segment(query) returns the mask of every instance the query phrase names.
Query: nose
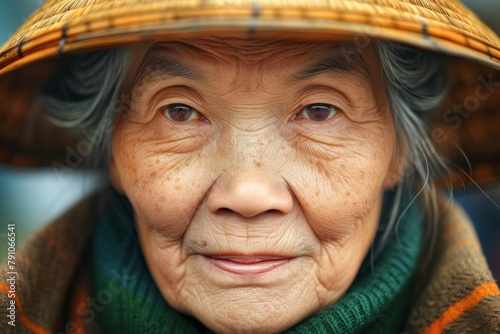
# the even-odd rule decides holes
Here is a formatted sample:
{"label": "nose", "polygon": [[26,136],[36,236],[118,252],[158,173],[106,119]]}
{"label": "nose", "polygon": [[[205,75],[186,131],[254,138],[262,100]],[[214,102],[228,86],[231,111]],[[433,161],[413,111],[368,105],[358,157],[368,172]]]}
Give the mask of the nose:
{"label": "nose", "polygon": [[277,212],[284,214],[291,212],[293,205],[293,197],[291,192],[285,181],[277,175],[273,175],[261,170],[247,169],[224,174],[216,181],[208,195],[207,205],[210,212],[215,213],[229,210],[246,218],[255,217],[263,213],[270,212]]}

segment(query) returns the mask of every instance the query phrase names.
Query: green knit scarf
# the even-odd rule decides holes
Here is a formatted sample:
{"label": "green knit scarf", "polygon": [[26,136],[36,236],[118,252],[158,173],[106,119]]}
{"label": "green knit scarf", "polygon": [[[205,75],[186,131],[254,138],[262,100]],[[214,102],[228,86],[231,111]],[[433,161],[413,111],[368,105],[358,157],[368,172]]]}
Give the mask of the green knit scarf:
{"label": "green knit scarf", "polygon": [[[98,319],[105,333],[135,334],[150,333],[209,333],[211,332],[195,319],[177,312],[166,303],[152,279],[144,260],[133,223],[124,218],[113,205],[108,205],[99,220],[95,232],[92,245],[92,294],[99,305]],[[375,263],[372,270],[358,277],[340,301],[328,308],[303,321],[291,329],[287,333],[396,333],[401,325],[408,307],[411,279],[416,268],[423,238],[422,230],[417,208],[413,204],[399,223],[395,236]]]}

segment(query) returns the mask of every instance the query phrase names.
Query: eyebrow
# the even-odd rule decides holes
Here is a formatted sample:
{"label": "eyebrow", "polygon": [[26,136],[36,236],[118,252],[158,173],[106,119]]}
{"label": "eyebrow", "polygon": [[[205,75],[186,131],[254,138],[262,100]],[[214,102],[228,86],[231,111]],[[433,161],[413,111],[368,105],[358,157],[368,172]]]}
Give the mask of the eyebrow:
{"label": "eyebrow", "polygon": [[342,44],[340,47],[329,55],[323,58],[295,74],[291,77],[291,81],[302,81],[310,79],[315,76],[322,74],[334,72],[339,73],[350,73],[359,75],[365,79],[372,81],[365,63],[359,51],[356,47],[349,44]]}
{"label": "eyebrow", "polygon": [[167,78],[179,77],[192,80],[204,80],[201,70],[188,64],[180,59],[169,54],[167,49],[154,49],[149,52],[146,55],[138,69],[132,86],[140,91],[143,89],[146,83],[152,80],[159,80]]}

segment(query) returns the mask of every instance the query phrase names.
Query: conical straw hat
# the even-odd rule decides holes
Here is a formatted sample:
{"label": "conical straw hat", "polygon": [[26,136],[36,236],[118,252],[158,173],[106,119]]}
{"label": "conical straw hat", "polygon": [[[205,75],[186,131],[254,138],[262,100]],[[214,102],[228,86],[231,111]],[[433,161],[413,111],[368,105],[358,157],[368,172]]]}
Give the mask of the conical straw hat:
{"label": "conical straw hat", "polygon": [[383,39],[405,43],[435,52],[447,54],[454,84],[449,98],[442,107],[445,114],[454,104],[475,103],[474,90],[484,79],[491,84],[485,88],[492,90],[488,99],[479,101],[470,116],[465,117],[458,128],[451,128],[442,114],[436,114],[436,133],[445,143],[436,142],[446,148],[459,145],[475,164],[473,171],[477,180],[490,179],[500,174],[500,134],[499,125],[500,88],[491,83],[500,82],[500,39],[458,0],[198,0],[47,0],[0,49],[0,98],[5,102],[0,108],[0,161],[16,165],[48,164],[63,153],[57,146],[62,141],[54,129],[40,120],[29,98],[47,77],[53,62],[44,62],[64,55],[135,43],[144,40],[181,38],[239,32],[243,35],[312,40],[333,40],[369,38]]}

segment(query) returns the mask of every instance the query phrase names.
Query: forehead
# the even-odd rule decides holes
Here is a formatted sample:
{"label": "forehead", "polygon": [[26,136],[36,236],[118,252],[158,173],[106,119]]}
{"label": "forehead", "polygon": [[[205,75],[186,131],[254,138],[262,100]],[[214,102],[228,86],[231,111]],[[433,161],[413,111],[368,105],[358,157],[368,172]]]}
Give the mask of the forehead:
{"label": "forehead", "polygon": [[267,62],[272,63],[273,59],[286,57],[299,59],[305,57],[311,57],[314,53],[325,52],[339,48],[341,44],[348,48],[349,43],[329,42],[307,42],[284,40],[276,40],[241,38],[230,38],[226,39],[220,38],[202,38],[182,41],[158,42],[150,45],[146,54],[157,49],[162,47],[167,48],[173,53],[178,54],[182,54],[191,58],[210,63],[220,63],[247,62],[251,64],[262,62]]}
{"label": "forehead", "polygon": [[263,76],[271,71],[278,71],[281,76],[291,82],[298,80],[306,80],[314,76],[327,72],[339,72],[348,73],[370,79],[370,71],[367,67],[366,59],[374,56],[369,52],[373,49],[371,45],[360,48],[356,47],[354,43],[344,42],[304,42],[284,40],[221,38],[206,38],[181,41],[157,42],[146,47],[138,63],[133,88],[140,90],[150,82],[159,79],[174,77],[180,77],[191,80],[204,81],[214,80],[214,75],[219,79],[225,75],[237,76],[244,79],[245,75]]}

